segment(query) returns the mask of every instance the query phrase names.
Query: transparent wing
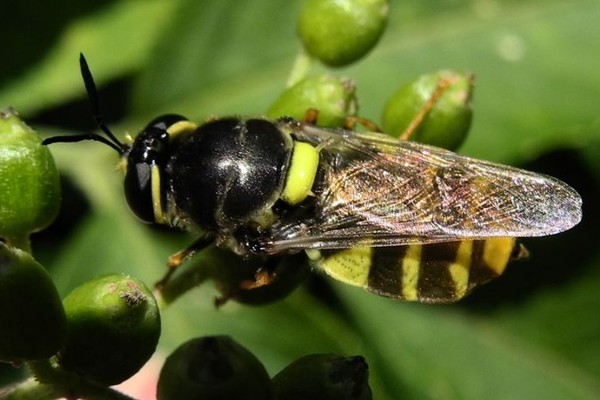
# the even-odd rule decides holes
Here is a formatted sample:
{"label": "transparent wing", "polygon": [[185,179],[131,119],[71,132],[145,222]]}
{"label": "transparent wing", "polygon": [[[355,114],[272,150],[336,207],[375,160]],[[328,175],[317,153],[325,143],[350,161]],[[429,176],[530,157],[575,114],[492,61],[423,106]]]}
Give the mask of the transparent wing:
{"label": "transparent wing", "polygon": [[551,177],[511,167],[466,157],[438,148],[390,138],[382,134],[320,129],[313,126],[300,124],[294,133],[299,140],[310,142],[320,149],[320,174],[314,187],[315,196],[308,205],[273,226],[269,243],[264,244],[268,252],[275,253],[296,248],[346,248],[360,245],[379,246],[393,246],[417,243],[425,244],[462,239],[479,239],[493,237],[520,237],[549,235],[563,231],[578,223],[581,218],[581,197],[565,183]]}

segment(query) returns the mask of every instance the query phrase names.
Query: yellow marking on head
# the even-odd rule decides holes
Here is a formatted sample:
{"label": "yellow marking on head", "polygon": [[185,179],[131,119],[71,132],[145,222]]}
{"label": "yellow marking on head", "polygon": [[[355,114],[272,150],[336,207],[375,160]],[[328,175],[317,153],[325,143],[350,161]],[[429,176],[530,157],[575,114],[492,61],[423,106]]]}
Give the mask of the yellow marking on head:
{"label": "yellow marking on head", "polygon": [[466,295],[469,285],[470,270],[472,262],[473,245],[473,241],[469,240],[463,240],[457,249],[455,262],[451,263],[448,267],[451,276],[454,283],[455,291],[455,295],[457,299],[461,298]]}
{"label": "yellow marking on head", "polygon": [[486,265],[497,274],[499,275],[503,273],[509,260],[516,242],[516,238],[505,237],[507,238],[494,238],[485,240],[483,251],[483,260]]}
{"label": "yellow marking on head", "polygon": [[122,156],[119,160],[116,166],[116,169],[122,173],[124,175],[126,174],[127,170],[128,161],[126,156]]}
{"label": "yellow marking on head", "polygon": [[154,218],[157,223],[161,224],[166,222],[161,199],[161,180],[160,173],[159,169],[157,165],[152,165],[151,174],[151,193],[152,197]]}
{"label": "yellow marking on head", "polygon": [[295,205],[301,202],[311,193],[311,189],[315,178],[319,162],[319,154],[317,149],[308,143],[294,141],[293,150],[288,173],[284,189],[281,195],[282,200],[291,205]]}
{"label": "yellow marking on head", "polygon": [[373,249],[370,247],[357,247],[355,248],[345,249],[323,259],[319,264],[325,271],[329,275],[335,279],[348,284],[361,287],[366,287],[368,280],[369,272],[371,265],[371,258]]}
{"label": "yellow marking on head", "polygon": [[167,132],[170,138],[172,138],[182,133],[190,132],[195,130],[199,127],[197,124],[188,120],[184,120],[176,122],[167,128]]}
{"label": "yellow marking on head", "polygon": [[402,297],[407,300],[412,301],[416,301],[418,298],[418,286],[422,249],[422,245],[409,245],[406,252],[401,261],[402,273]]}

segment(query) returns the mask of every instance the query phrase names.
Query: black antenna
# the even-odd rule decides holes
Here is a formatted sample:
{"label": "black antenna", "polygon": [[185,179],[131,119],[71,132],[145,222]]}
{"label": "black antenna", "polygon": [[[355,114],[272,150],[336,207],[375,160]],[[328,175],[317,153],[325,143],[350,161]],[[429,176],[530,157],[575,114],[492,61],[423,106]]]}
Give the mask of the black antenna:
{"label": "black antenna", "polygon": [[75,142],[87,140],[92,140],[101,142],[111,147],[122,155],[126,150],[126,146],[120,142],[105,124],[100,113],[100,110],[96,87],[90,70],[84,55],[80,52],[80,67],[81,73],[92,109],[92,114],[97,126],[105,133],[108,138],[94,133],[90,133],[78,135],[56,136],[43,140],[42,144],[46,145],[59,142]]}

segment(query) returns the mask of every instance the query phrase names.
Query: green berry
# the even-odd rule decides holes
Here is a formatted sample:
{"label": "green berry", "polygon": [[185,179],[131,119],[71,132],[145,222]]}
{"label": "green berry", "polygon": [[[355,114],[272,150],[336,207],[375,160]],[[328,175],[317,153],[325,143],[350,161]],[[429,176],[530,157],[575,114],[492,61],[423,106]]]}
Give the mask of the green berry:
{"label": "green berry", "polygon": [[392,96],[385,106],[382,119],[382,127],[384,132],[393,136],[400,136],[438,90],[439,97],[433,103],[432,107],[408,139],[440,147],[450,150],[455,150],[463,143],[469,130],[472,118],[471,100],[473,87],[472,82],[472,76],[448,71],[441,71],[433,74],[424,75],[401,88]]}
{"label": "green berry", "polygon": [[9,108],[0,112],[0,192],[2,198],[0,208],[0,235],[16,246],[28,249],[28,238],[29,234],[44,228],[50,224],[58,213],[60,202],[60,190],[59,175],[51,154],[47,148],[41,144],[41,137],[18,118],[17,114]]}
{"label": "green berry", "polygon": [[66,334],[66,316],[59,295],[47,271],[27,253],[19,249],[7,245],[0,241],[0,361],[16,362],[50,357],[56,353],[62,344]]}
{"label": "green berry", "polygon": [[268,374],[264,367],[255,356],[228,336],[216,336],[193,339],[181,345],[168,357],[160,373],[156,397],[160,400],[193,400],[197,399],[210,400],[254,400],[273,399],[272,390]]}
{"label": "green berry", "polygon": [[384,31],[388,17],[389,5],[387,0],[307,0],[299,16],[298,30],[300,37],[307,52],[329,66],[337,67],[347,65],[361,58],[375,46]]}
{"label": "green berry", "polygon": [[317,125],[327,127],[338,127],[343,126],[345,119],[348,115],[353,115],[356,109],[355,87],[352,81],[330,75],[322,75],[304,79],[287,89],[276,99],[267,112],[267,116],[274,118],[286,116],[299,120],[303,120],[308,109],[318,109]]}
{"label": "green berry", "polygon": [[130,377],[142,367],[154,352],[160,335],[160,317],[157,304],[150,290],[141,282],[133,278],[120,274],[114,274],[89,281],[74,289],[63,301],[68,320],[67,337],[64,348],[59,354],[59,363],[63,368],[77,373],[88,379],[104,385],[117,384]]}
{"label": "green berry", "polygon": [[346,357],[330,354],[315,354],[300,358],[289,365],[277,374],[272,380],[276,400],[295,400],[308,399],[331,400],[369,400],[373,398],[368,382],[368,365],[362,356]]}

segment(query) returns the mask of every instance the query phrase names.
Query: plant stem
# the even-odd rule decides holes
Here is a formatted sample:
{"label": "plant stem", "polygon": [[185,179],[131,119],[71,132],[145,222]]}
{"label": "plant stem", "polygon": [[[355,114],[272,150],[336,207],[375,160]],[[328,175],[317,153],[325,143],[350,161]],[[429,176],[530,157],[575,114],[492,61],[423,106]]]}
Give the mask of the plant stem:
{"label": "plant stem", "polygon": [[84,398],[88,400],[134,400],[134,399],[113,389],[89,381],[76,374],[64,370],[47,359],[26,362],[34,378],[29,379],[15,386],[5,395],[3,395],[2,400],[11,400],[32,399],[47,400],[65,397],[70,398]]}
{"label": "plant stem", "polygon": [[29,233],[21,235],[15,235],[7,236],[6,238],[9,244],[26,252],[32,254],[31,242]]}
{"label": "plant stem", "polygon": [[294,85],[306,77],[312,63],[312,57],[302,50],[297,55],[291,70],[288,76],[288,79],[286,85],[288,88]]}
{"label": "plant stem", "polygon": [[52,386],[50,385],[41,384],[33,378],[29,378],[29,379],[7,388],[0,392],[0,399],[5,400],[28,400],[32,399],[41,400],[50,400],[59,398],[60,396]]}

